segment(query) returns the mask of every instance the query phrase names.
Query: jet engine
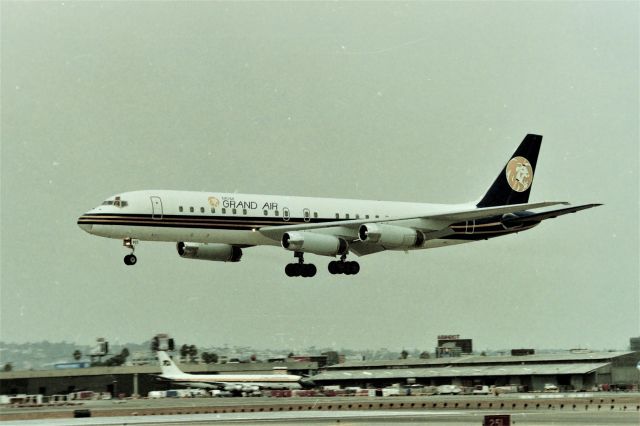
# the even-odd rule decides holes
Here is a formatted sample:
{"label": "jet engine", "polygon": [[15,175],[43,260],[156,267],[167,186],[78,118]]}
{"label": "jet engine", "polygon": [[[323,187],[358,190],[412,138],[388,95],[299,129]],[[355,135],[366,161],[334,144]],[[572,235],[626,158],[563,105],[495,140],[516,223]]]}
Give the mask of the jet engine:
{"label": "jet engine", "polygon": [[179,242],[177,244],[177,250],[180,257],[185,258],[227,262],[239,262],[242,256],[242,250],[238,247],[225,244],[199,244]]}
{"label": "jet engine", "polygon": [[298,232],[294,231],[285,233],[284,232],[281,243],[283,248],[292,251],[306,252],[320,255],[331,256],[342,255],[348,253],[348,243],[343,239],[335,236],[308,232]]}
{"label": "jet engine", "polygon": [[407,249],[420,247],[425,241],[425,236],[421,231],[409,228],[392,225],[373,223],[361,225],[358,232],[360,240],[367,243],[378,244],[388,249]]}

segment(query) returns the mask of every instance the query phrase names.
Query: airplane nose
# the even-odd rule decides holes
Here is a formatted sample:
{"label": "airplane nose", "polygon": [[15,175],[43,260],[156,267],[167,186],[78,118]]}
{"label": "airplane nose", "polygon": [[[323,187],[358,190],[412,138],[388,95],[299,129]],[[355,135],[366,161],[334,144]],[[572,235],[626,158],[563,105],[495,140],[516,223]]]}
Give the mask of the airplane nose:
{"label": "airplane nose", "polygon": [[78,226],[83,230],[88,233],[90,233],[92,229],[92,225],[90,224],[83,224],[79,223]]}
{"label": "airplane nose", "polygon": [[88,224],[83,222],[83,216],[81,216],[78,220],[77,224],[82,230],[88,233],[91,233],[93,225],[92,224]]}

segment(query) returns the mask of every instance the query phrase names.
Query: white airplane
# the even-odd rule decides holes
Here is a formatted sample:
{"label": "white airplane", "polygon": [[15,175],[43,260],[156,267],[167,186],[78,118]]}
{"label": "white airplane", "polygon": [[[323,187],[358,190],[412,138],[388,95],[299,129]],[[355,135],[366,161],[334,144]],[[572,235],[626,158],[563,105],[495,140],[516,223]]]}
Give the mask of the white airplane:
{"label": "white airplane", "polygon": [[165,351],[158,351],[157,355],[160,363],[162,374],[157,377],[173,382],[178,385],[195,388],[212,389],[220,389],[232,392],[254,392],[263,389],[298,389],[302,388],[301,384],[302,376],[286,374],[204,374],[190,374],[182,372]]}
{"label": "white airplane", "polygon": [[78,220],[78,225],[90,234],[123,240],[123,245],[132,251],[123,259],[126,265],[135,265],[134,245],[140,240],[175,242],[180,257],[216,261],[239,262],[243,248],[261,245],[279,246],[294,253],[298,261],[287,265],[285,271],[288,276],[312,277],[317,273],[315,265],[304,262],[304,253],[341,258],[328,263],[330,274],[357,274],[360,269],[358,262],[345,260],[349,253],[363,256],[387,250],[411,250],[433,248],[503,236],[533,228],[543,220],[601,205],[589,204],[539,212],[529,211],[568,202],[548,202],[528,203],[542,137],[530,133],[523,140],[484,196],[477,202],[451,205],[363,200],[160,190],[126,192],[110,197],[99,206],[83,214]]}

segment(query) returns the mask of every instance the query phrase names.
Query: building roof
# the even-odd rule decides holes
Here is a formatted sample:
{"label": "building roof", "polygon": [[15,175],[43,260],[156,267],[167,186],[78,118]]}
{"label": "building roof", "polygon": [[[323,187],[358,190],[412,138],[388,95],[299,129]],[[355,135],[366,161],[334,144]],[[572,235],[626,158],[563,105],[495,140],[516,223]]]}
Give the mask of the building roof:
{"label": "building roof", "polygon": [[352,369],[381,368],[425,368],[429,366],[458,365],[471,365],[539,363],[582,362],[608,362],[615,358],[634,353],[627,351],[619,351],[617,352],[598,352],[576,353],[567,352],[563,353],[540,354],[521,356],[484,356],[474,355],[458,357],[419,359],[382,360],[362,361],[352,361],[327,367],[327,370]]}
{"label": "building roof", "polygon": [[558,364],[516,365],[459,366],[449,366],[434,368],[383,369],[359,370],[346,370],[326,371],[312,377],[312,381],[368,380],[401,379],[414,378],[477,377],[498,376],[549,375],[586,374],[611,365],[608,363],[563,363]]}

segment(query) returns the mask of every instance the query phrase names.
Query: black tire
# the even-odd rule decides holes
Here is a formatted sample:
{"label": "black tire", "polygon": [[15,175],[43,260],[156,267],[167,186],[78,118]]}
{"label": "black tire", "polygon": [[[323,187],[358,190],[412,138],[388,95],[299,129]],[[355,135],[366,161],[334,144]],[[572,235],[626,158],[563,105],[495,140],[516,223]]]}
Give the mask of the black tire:
{"label": "black tire", "polygon": [[315,265],[313,264],[308,264],[306,268],[306,277],[313,277],[316,275],[317,271],[317,269]]}
{"label": "black tire", "polygon": [[341,261],[337,261],[336,260],[335,265],[336,274],[344,274],[346,270],[346,262]]}
{"label": "black tire", "polygon": [[137,259],[135,255],[131,254],[124,257],[124,263],[129,266],[134,265],[137,263]]}
{"label": "black tire", "polygon": [[291,264],[287,264],[285,268],[285,272],[288,277],[292,277],[297,276],[299,275],[297,269],[297,264],[289,263]]}
{"label": "black tire", "polygon": [[336,265],[338,263],[335,261],[331,261],[328,265],[328,270],[330,274],[338,274]]}
{"label": "black tire", "polygon": [[358,274],[360,270],[360,266],[358,262],[353,261],[352,263],[351,261],[352,266],[350,267],[352,268],[351,271],[352,271],[351,274],[354,275]]}

